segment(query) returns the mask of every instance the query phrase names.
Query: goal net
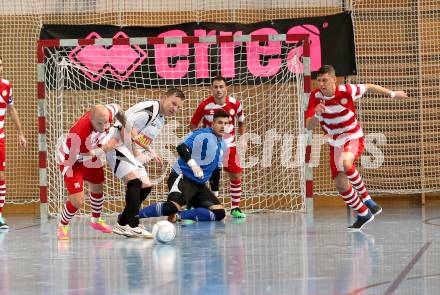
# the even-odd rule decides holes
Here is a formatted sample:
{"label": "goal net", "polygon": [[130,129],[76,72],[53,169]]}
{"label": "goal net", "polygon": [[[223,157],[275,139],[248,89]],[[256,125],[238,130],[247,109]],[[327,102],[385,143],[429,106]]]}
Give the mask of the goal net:
{"label": "goal net", "polygon": [[[304,210],[305,181],[303,161],[304,149],[302,144],[304,100],[309,94],[304,92],[304,72],[310,76],[310,61],[305,47],[309,45],[301,35],[265,35],[224,38],[200,38],[196,41],[179,38],[151,38],[89,39],[86,43],[79,40],[62,40],[40,41],[39,75],[40,117],[45,118],[45,132],[40,132],[44,143],[40,151],[42,200],[47,199],[48,213],[55,214],[61,211],[67,195],[55,155],[57,143],[79,117],[96,104],[118,103],[125,110],[142,100],[158,100],[170,86],[182,89],[186,96],[183,109],[174,117],[168,118],[160,136],[153,144],[153,148],[163,157],[166,165],[162,168],[152,162],[147,165],[147,170],[154,184],[153,191],[143,205],[166,199],[166,180],[170,171],[170,167],[177,158],[175,148],[189,130],[190,119],[198,104],[211,95],[210,84],[212,78],[217,75],[225,76],[228,82],[228,94],[242,102],[245,114],[246,132],[240,140],[247,142],[247,150],[239,149],[243,168],[242,205],[247,211],[264,210]],[[125,191],[122,182],[106,169],[104,213],[120,212],[123,208]],[[229,181],[227,173],[223,172],[220,197],[226,207],[230,207]],[[86,214],[91,210],[86,201],[79,213]]]}

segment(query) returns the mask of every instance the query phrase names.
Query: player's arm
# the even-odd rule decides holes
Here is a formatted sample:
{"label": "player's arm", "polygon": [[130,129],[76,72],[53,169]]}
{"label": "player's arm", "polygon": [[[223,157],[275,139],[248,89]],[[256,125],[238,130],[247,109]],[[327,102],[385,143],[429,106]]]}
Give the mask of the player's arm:
{"label": "player's arm", "polygon": [[238,133],[241,137],[246,131],[246,127],[244,113],[243,109],[243,105],[239,102],[238,101],[238,106],[236,114],[236,117],[238,124],[237,123],[238,129]]}
{"label": "player's arm", "polygon": [[126,128],[130,128],[132,126],[127,126],[127,118],[124,111],[121,109],[116,113],[115,118],[116,119],[121,123],[122,127]]}
{"label": "player's arm", "polygon": [[140,152],[137,156],[135,155],[142,163],[145,163],[153,159],[162,167],[164,166],[164,164],[163,160],[155,151],[151,146],[152,145],[150,145],[146,147],[145,151],[149,154],[148,156],[146,155],[141,151]]}
{"label": "player's arm", "polygon": [[309,98],[309,101],[307,109],[305,113],[306,124],[305,124],[307,129],[311,131],[312,130],[313,130],[318,123],[319,122],[319,118],[318,118],[324,111],[325,113],[325,105],[323,101],[320,102],[311,94]]}
{"label": "player's arm", "polygon": [[366,89],[366,92],[372,92],[377,93],[393,98],[408,98],[407,94],[403,91],[393,91],[383,87],[379,85],[373,84],[364,84]]}
{"label": "player's arm", "polygon": [[238,125],[238,133],[241,137],[244,133],[245,135],[246,130],[246,126],[245,122],[240,122],[239,120]]}
{"label": "player's arm", "polygon": [[21,147],[26,148],[27,146],[27,142],[23,132],[21,122],[19,118],[18,113],[16,110],[15,106],[11,103],[12,104],[8,104],[7,109],[8,114],[11,118],[15,126],[18,133],[18,137],[19,141]]}
{"label": "player's arm", "polygon": [[195,177],[202,179],[204,176],[203,170],[191,156],[191,150],[185,143],[181,143],[176,149],[181,159],[186,162],[193,172]]}
{"label": "player's arm", "polygon": [[191,119],[189,127],[191,131],[198,129],[198,127],[203,117],[204,113],[204,104],[202,103],[200,104],[199,104]]}
{"label": "player's arm", "polygon": [[114,149],[119,146],[120,143],[118,139],[113,137],[111,137],[107,142],[100,147],[99,147],[89,150],[89,152],[85,153],[80,153],[81,156],[102,157],[104,157],[106,153]]}
{"label": "player's arm", "polygon": [[[151,139],[147,136],[139,132],[137,128],[133,127],[131,131],[132,149],[133,155],[144,164],[148,162],[153,158],[162,168],[164,164],[163,160],[155,151],[151,146]],[[148,156],[143,153],[143,149],[150,155]]]}

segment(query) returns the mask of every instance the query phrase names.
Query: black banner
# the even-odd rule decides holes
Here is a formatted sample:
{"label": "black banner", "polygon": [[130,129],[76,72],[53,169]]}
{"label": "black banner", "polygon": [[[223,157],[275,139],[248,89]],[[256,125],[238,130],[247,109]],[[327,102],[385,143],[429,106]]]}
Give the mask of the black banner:
{"label": "black banner", "polygon": [[[84,88],[112,87],[110,88],[172,85],[185,85],[210,83],[211,78],[218,75],[224,76],[228,81],[244,83],[248,82],[259,83],[291,79],[293,75],[286,75],[285,71],[293,71],[288,61],[294,54],[299,55],[299,67],[301,71],[302,43],[292,42],[283,47],[279,42],[250,42],[252,46],[235,46],[231,43],[227,44],[186,44],[168,45],[164,44],[148,45],[81,46],[65,48],[57,53],[56,57],[49,60],[48,66],[54,66],[54,60],[59,62],[63,59],[77,66],[69,74],[78,75],[77,79],[82,79],[79,87]],[[352,75],[356,74],[355,50],[351,13],[345,12],[329,16],[295,19],[282,19],[249,24],[204,22],[155,27],[123,27],[107,25],[44,25],[40,33],[40,39],[130,38],[142,37],[209,36],[225,36],[275,34],[308,34],[311,41],[311,64],[312,72],[317,71],[322,64],[332,64],[335,68],[338,76]]]}

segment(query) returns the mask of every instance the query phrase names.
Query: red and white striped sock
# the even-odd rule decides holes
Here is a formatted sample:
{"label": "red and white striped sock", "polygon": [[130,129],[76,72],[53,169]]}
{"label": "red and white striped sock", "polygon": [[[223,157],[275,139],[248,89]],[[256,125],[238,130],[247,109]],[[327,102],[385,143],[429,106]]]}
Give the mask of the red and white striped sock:
{"label": "red and white striped sock", "polygon": [[358,215],[363,216],[367,215],[369,211],[368,210],[368,209],[361,200],[358,196],[357,192],[352,188],[354,187],[350,187],[350,189],[343,193],[341,193],[344,202],[355,211],[356,211]]}
{"label": "red and white striped sock", "polygon": [[360,174],[355,165],[353,165],[346,173],[347,177],[349,181],[360,196],[363,201],[366,201],[371,199],[371,198],[367,190]]}
{"label": "red and white striped sock", "polygon": [[61,215],[61,217],[60,224],[64,225],[68,225],[70,221],[74,216],[78,209],[69,201],[67,201],[63,208]]}
{"label": "red and white striped sock", "polygon": [[104,200],[104,196],[103,193],[90,193],[90,198],[92,214],[92,217],[97,219],[100,218]]}
{"label": "red and white striped sock", "polygon": [[6,183],[3,179],[3,181],[0,181],[0,216],[1,216],[5,202],[6,192]]}
{"label": "red and white striped sock", "polygon": [[241,180],[230,180],[230,190],[231,198],[232,208],[235,208],[240,206],[240,202],[242,191],[241,184]]}

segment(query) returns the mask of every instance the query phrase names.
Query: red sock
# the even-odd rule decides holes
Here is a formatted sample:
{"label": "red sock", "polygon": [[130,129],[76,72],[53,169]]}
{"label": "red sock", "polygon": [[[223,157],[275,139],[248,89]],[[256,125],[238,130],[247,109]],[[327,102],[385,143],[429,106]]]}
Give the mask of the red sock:
{"label": "red sock", "polygon": [[231,180],[230,183],[230,192],[231,196],[232,208],[235,208],[240,206],[240,201],[242,192],[241,185],[241,180]]}
{"label": "red sock", "polygon": [[353,165],[346,173],[348,179],[351,184],[358,194],[362,199],[364,201],[371,199],[371,198],[367,190],[360,174],[357,169],[355,165]]}
{"label": "red sock", "polygon": [[101,216],[102,206],[103,208],[104,197],[103,193],[90,193],[90,198],[92,213],[92,217],[97,218],[98,218]]}
{"label": "red sock", "polygon": [[72,203],[69,201],[67,201],[62,210],[60,223],[64,225],[68,225],[70,221],[78,210],[78,208],[74,207]]}
{"label": "red sock", "polygon": [[5,181],[0,181],[0,214],[3,212],[3,208],[5,203],[6,189],[6,185]]}
{"label": "red sock", "polygon": [[358,215],[363,216],[367,215],[369,211],[358,196],[357,192],[351,187],[350,188],[350,189],[343,193],[341,193],[341,195],[345,203],[355,211],[356,211]]}

